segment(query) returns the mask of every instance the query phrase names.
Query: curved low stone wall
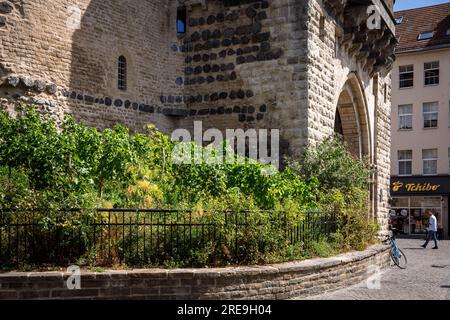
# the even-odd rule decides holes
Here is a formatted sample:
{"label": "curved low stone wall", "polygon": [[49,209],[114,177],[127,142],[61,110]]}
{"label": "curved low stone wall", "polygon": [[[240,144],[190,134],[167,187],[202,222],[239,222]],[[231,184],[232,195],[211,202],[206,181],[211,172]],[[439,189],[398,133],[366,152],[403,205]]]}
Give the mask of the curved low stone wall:
{"label": "curved low stone wall", "polygon": [[355,284],[368,278],[373,272],[375,267],[383,268],[389,265],[388,247],[384,245],[376,245],[363,252],[352,252],[333,257],[286,263],[267,266],[169,270],[159,269],[112,271],[102,273],[82,272],[80,280],[81,290],[71,290],[67,289],[67,279],[73,274],[58,272],[22,273],[0,273],[0,299],[165,299],[285,299],[310,296]]}

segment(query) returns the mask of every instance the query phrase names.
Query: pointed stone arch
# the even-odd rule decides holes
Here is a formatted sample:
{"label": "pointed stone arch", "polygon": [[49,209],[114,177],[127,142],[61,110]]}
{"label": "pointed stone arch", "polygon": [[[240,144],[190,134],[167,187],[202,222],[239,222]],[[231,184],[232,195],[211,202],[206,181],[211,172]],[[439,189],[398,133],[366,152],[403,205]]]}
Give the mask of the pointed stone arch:
{"label": "pointed stone arch", "polygon": [[348,144],[349,150],[356,158],[372,157],[372,141],[367,101],[363,89],[361,82],[356,73],[352,72],[348,76],[346,81],[340,91],[337,101],[335,120],[335,132],[343,137],[344,141]]}

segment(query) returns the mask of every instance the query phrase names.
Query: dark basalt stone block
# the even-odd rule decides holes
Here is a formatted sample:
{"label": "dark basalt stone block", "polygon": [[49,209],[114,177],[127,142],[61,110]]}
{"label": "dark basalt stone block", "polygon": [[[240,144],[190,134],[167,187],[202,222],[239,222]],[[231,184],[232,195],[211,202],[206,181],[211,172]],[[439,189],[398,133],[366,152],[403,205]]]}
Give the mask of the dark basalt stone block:
{"label": "dark basalt stone block", "polygon": [[234,55],[236,53],[235,50],[230,48],[230,49],[227,50],[227,55],[230,56]]}
{"label": "dark basalt stone block", "polygon": [[197,110],[196,109],[192,109],[189,111],[189,115],[191,116],[195,116],[197,114]]}
{"label": "dark basalt stone block", "polygon": [[243,47],[243,52],[244,54],[248,54],[252,52],[253,52],[253,47],[245,47],[244,49]]}
{"label": "dark basalt stone block", "polygon": [[222,33],[219,29],[215,29],[212,35],[212,36],[214,39],[218,39],[221,38],[222,34]]}
{"label": "dark basalt stone block", "polygon": [[105,100],[105,105],[107,106],[111,106],[112,104],[112,99],[108,97],[106,97]]}
{"label": "dark basalt stone block", "polygon": [[224,72],[227,71],[227,65],[225,64],[221,64],[220,69],[220,71]]}
{"label": "dark basalt stone block", "polygon": [[126,100],[124,104],[125,108],[128,109],[131,107],[131,102],[128,100]]}
{"label": "dark basalt stone block", "polygon": [[122,107],[123,105],[123,101],[120,99],[116,99],[114,102],[114,106],[117,107]]}
{"label": "dark basalt stone block", "polygon": [[239,45],[240,43],[240,39],[237,37],[233,36],[231,40],[233,45]]}
{"label": "dark basalt stone block", "polygon": [[255,111],[255,107],[251,106],[248,106],[248,112],[249,114],[253,114],[256,110]]}
{"label": "dark basalt stone block", "polygon": [[247,90],[246,93],[246,97],[249,98],[253,97],[254,95],[253,91],[251,90]]}
{"label": "dark basalt stone block", "polygon": [[206,22],[206,19],[204,17],[200,17],[198,20],[198,24],[199,26],[203,26]]}
{"label": "dark basalt stone block", "polygon": [[217,110],[215,109],[210,109],[209,113],[210,115],[214,115],[217,114]]}
{"label": "dark basalt stone block", "polygon": [[189,21],[189,26],[192,27],[198,26],[198,20],[194,18],[190,18]]}
{"label": "dark basalt stone block", "polygon": [[269,42],[262,42],[260,48],[260,49],[262,52],[266,52],[270,50],[271,48],[271,46]]}
{"label": "dark basalt stone block", "polygon": [[258,22],[257,22],[253,24],[252,23],[251,30],[252,28],[252,33],[256,34],[260,32],[261,32],[262,28],[262,24]]}
{"label": "dark basalt stone block", "polygon": [[206,81],[205,77],[200,76],[200,77],[197,78],[197,82],[198,84],[202,84]]}
{"label": "dark basalt stone block", "polygon": [[191,75],[194,71],[192,67],[186,67],[184,71],[185,75]]}
{"label": "dark basalt stone block", "polygon": [[215,23],[216,21],[216,17],[213,15],[209,15],[211,16],[208,16],[207,20],[207,24],[210,25]]}
{"label": "dark basalt stone block", "polygon": [[252,7],[248,7],[245,11],[247,17],[252,18],[253,18],[257,15],[257,11],[253,8]]}
{"label": "dark basalt stone block", "polygon": [[245,92],[243,90],[239,90],[237,94],[237,97],[240,99],[244,99],[245,97]]}
{"label": "dark basalt stone block", "polygon": [[93,104],[94,102],[94,97],[87,95],[86,96],[85,94],[84,99],[87,104]]}
{"label": "dark basalt stone block", "polygon": [[224,58],[225,58],[227,54],[227,50],[223,50],[219,52],[219,57]]}
{"label": "dark basalt stone block", "polygon": [[36,80],[34,83],[34,87],[36,91],[40,92],[44,92],[46,88],[46,85],[44,81],[40,80]]}
{"label": "dark basalt stone block", "polygon": [[233,12],[229,14],[224,18],[227,20],[233,22],[233,21],[237,21],[239,18],[239,13],[235,12]]}
{"label": "dark basalt stone block", "polygon": [[195,42],[200,40],[201,38],[201,37],[200,33],[196,31],[196,32],[193,33],[190,38],[191,40],[191,42]]}
{"label": "dark basalt stone block", "polygon": [[183,83],[183,78],[182,77],[178,77],[175,82],[177,85],[182,85]]}
{"label": "dark basalt stone block", "polygon": [[219,94],[219,98],[223,100],[226,99],[227,99],[228,95],[228,93],[226,92],[222,92]]}
{"label": "dark basalt stone block", "polygon": [[251,122],[255,121],[255,118],[252,116],[247,116],[247,122]]}
{"label": "dark basalt stone block", "polygon": [[84,99],[84,98],[83,94],[78,94],[77,96],[77,100],[81,100],[80,101]]}
{"label": "dark basalt stone block", "polygon": [[226,47],[230,46],[232,43],[231,39],[223,39],[221,44]]}
{"label": "dark basalt stone block", "polygon": [[216,64],[215,63],[212,67],[212,72],[219,72],[220,70],[220,66]]}
{"label": "dark basalt stone block", "polygon": [[267,19],[267,13],[264,11],[262,11],[258,13],[256,17],[256,20],[259,21]]}
{"label": "dark basalt stone block", "polygon": [[231,108],[226,108],[225,110],[225,114],[232,114],[233,113],[233,109],[230,107]]}
{"label": "dark basalt stone block", "polygon": [[0,1],[0,13],[4,14],[8,14],[12,12],[13,8],[12,5],[11,5],[7,2],[6,1],[2,1],[1,3]]}
{"label": "dark basalt stone block", "polygon": [[202,36],[201,36],[203,41],[206,41],[210,39],[211,37],[211,31],[209,30],[205,30],[202,32]]}
{"label": "dark basalt stone block", "polygon": [[207,64],[203,66],[203,72],[207,73],[211,72],[211,65]]}
{"label": "dark basalt stone block", "polygon": [[224,76],[220,74],[216,76],[217,81],[221,81],[219,82],[224,81]]}
{"label": "dark basalt stone block", "polygon": [[194,50],[195,52],[202,51],[203,49],[203,45],[199,43],[194,46]]}
{"label": "dark basalt stone block", "polygon": [[195,102],[200,103],[203,101],[203,96],[199,94],[199,96],[198,94],[195,98]]}
{"label": "dark basalt stone block", "polygon": [[214,82],[215,80],[216,79],[212,76],[208,76],[207,78],[207,82],[210,83]]}
{"label": "dark basalt stone block", "polygon": [[247,106],[243,106],[241,109],[241,113],[242,113],[246,114],[248,111],[248,107]]}
{"label": "dark basalt stone block", "polygon": [[178,103],[182,103],[183,98],[180,96],[176,96],[175,98],[175,102]]}
{"label": "dark basalt stone block", "polygon": [[134,110],[138,110],[139,106],[139,104],[135,102],[135,103],[132,104],[132,109]]}
{"label": "dark basalt stone block", "polygon": [[264,61],[266,58],[266,54],[262,52],[259,52],[256,57],[258,61]]}
{"label": "dark basalt stone block", "polygon": [[209,54],[203,54],[202,59],[203,62],[208,62],[210,58]]}
{"label": "dark basalt stone block", "polygon": [[235,100],[237,97],[237,92],[233,90],[233,91],[230,92],[230,97],[229,95],[230,99]]}
{"label": "dark basalt stone block", "polygon": [[233,113],[241,113],[241,108],[239,106],[235,106],[233,109]]}
{"label": "dark basalt stone block", "polygon": [[238,56],[236,62],[237,65],[242,64],[246,62],[246,60],[245,56]]}
{"label": "dark basalt stone block", "polygon": [[267,41],[270,39],[270,32],[264,32],[266,33],[262,33],[254,34],[252,37],[252,42],[254,43],[258,43],[262,42]]}
{"label": "dark basalt stone block", "polygon": [[235,32],[235,29],[233,28],[226,28],[223,32],[223,36],[225,37],[229,37],[228,38],[233,36]]}
{"label": "dark basalt stone block", "polygon": [[268,105],[264,104],[260,106],[259,111],[263,113],[267,112],[267,106]]}
{"label": "dark basalt stone block", "polygon": [[243,50],[240,48],[239,47],[236,51],[236,55],[239,56],[243,54]]}
{"label": "dark basalt stone block", "polygon": [[174,103],[175,101],[175,97],[171,95],[169,95],[168,98],[168,102],[170,103]]}
{"label": "dark basalt stone block", "polygon": [[217,109],[217,113],[221,115],[223,115],[225,112],[225,108],[224,107],[220,107]]}
{"label": "dark basalt stone block", "polygon": [[193,57],[193,61],[196,62],[197,62],[201,61],[202,57],[200,54],[195,54]]}
{"label": "dark basalt stone block", "polygon": [[211,53],[210,56],[210,60],[216,60],[217,58],[217,54],[215,53]]}
{"label": "dark basalt stone block", "polygon": [[205,50],[209,50],[213,48],[219,48],[220,46],[220,40],[216,39],[212,40],[209,40],[205,46]]}
{"label": "dark basalt stone block", "polygon": [[251,33],[251,25],[243,25],[245,26],[241,26],[237,27],[235,31],[236,35],[243,35]]}
{"label": "dark basalt stone block", "polygon": [[241,122],[245,122],[246,120],[246,116],[243,114],[239,114],[238,121]]}
{"label": "dark basalt stone block", "polygon": [[198,111],[198,115],[200,116],[204,115],[208,115],[210,111],[210,109],[202,109]]}
{"label": "dark basalt stone block", "polygon": [[232,71],[234,72],[231,72],[230,76],[229,74],[229,79],[232,80],[236,80],[237,79],[237,75],[236,72]]}
{"label": "dark basalt stone block", "polygon": [[198,75],[198,74],[202,73],[202,67],[201,66],[197,66],[196,68],[195,66],[194,73],[194,74]]}
{"label": "dark basalt stone block", "polygon": [[210,101],[210,97],[207,93],[205,96],[204,94],[204,101],[206,102]]}
{"label": "dark basalt stone block", "polygon": [[218,93],[214,93],[210,96],[210,100],[212,101],[216,101],[219,100],[219,95]]}
{"label": "dark basalt stone block", "polygon": [[25,77],[20,77],[20,81],[25,88],[29,88],[28,89],[33,87],[34,83],[34,82],[31,78]]}
{"label": "dark basalt stone block", "polygon": [[264,117],[264,115],[260,113],[259,112],[256,116],[256,119],[259,121],[263,119]]}
{"label": "dark basalt stone block", "polygon": [[225,18],[224,14],[222,13],[220,13],[216,15],[216,21],[220,23],[224,22]]}
{"label": "dark basalt stone block", "polygon": [[249,42],[250,44],[250,38],[246,36],[244,36],[240,38],[240,43],[244,45],[248,44]]}
{"label": "dark basalt stone block", "polygon": [[257,61],[256,57],[252,55],[250,55],[246,57],[246,61],[247,63],[251,63]]}

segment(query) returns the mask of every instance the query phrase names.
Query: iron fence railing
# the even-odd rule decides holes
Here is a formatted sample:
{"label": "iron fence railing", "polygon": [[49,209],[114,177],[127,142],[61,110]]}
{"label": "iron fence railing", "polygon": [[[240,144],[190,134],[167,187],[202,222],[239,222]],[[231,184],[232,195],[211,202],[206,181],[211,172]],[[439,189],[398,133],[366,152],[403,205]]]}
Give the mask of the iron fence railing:
{"label": "iron fence railing", "polygon": [[50,215],[38,210],[23,211],[25,210],[0,209],[0,266],[35,265],[66,265],[75,263],[92,262],[100,266],[105,265],[124,264],[132,266],[161,265],[171,261],[184,261],[188,264],[193,255],[200,252],[208,256],[208,264],[216,265],[225,260],[237,264],[246,262],[250,249],[264,251],[278,245],[289,244],[298,245],[307,250],[312,243],[337,231],[338,227],[338,216],[336,212],[326,211],[310,211],[296,214],[276,211],[220,211],[214,212],[167,210],[139,210],[117,209],[85,210],[73,209]]}

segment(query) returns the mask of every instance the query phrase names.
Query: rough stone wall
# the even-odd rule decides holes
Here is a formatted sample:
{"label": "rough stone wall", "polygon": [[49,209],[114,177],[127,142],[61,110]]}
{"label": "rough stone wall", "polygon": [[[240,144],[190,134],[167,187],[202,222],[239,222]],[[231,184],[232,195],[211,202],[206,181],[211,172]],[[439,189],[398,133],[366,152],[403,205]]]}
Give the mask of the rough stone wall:
{"label": "rough stone wall", "polygon": [[305,91],[307,86],[305,76],[306,66],[298,62],[305,53],[306,43],[306,33],[302,30],[308,14],[303,10],[305,1],[296,1],[277,0],[273,1],[252,1],[248,4],[226,7],[222,1],[208,1],[207,9],[195,5],[189,15],[189,28],[185,39],[186,45],[186,68],[184,73],[185,95],[192,97],[187,104],[190,116],[182,124],[190,129],[194,120],[202,121],[205,128],[213,127],[222,130],[229,128],[250,128],[281,129],[281,149],[283,154],[299,154],[296,148],[304,143],[306,136],[302,129],[306,124],[306,114],[301,112],[307,108],[300,106],[306,100]]}
{"label": "rough stone wall", "polygon": [[28,299],[32,300],[55,299],[168,299],[184,299],[188,300],[205,299],[225,300],[234,299],[286,299],[313,296],[356,284],[371,276],[376,269],[388,267],[390,259],[387,246],[379,245],[362,252],[353,252],[331,258],[317,259],[266,266],[213,269],[192,269],[164,270],[160,269],[107,272],[103,273],[83,272],[81,276],[81,290],[68,290],[66,282],[70,274],[54,272],[46,273],[0,273],[0,299]]}
{"label": "rough stone wall", "polygon": [[[176,10],[175,1],[161,0],[104,1],[100,0],[51,0],[18,0],[5,2],[12,9],[4,15],[6,23],[0,29],[0,76],[1,80],[0,95],[3,100],[3,105],[12,111],[12,102],[26,99],[60,118],[65,113],[72,113],[75,117],[100,128],[109,127],[117,123],[124,123],[132,129],[140,130],[144,124],[155,123],[163,130],[173,129],[174,119],[162,115],[162,111],[168,104],[172,108],[182,104],[182,90],[175,82],[175,75],[183,69],[183,54],[179,52],[179,41],[176,30]],[[128,85],[126,92],[117,89],[117,62],[120,55],[126,56],[127,62]],[[161,98],[165,95],[172,96],[167,100]]]}

